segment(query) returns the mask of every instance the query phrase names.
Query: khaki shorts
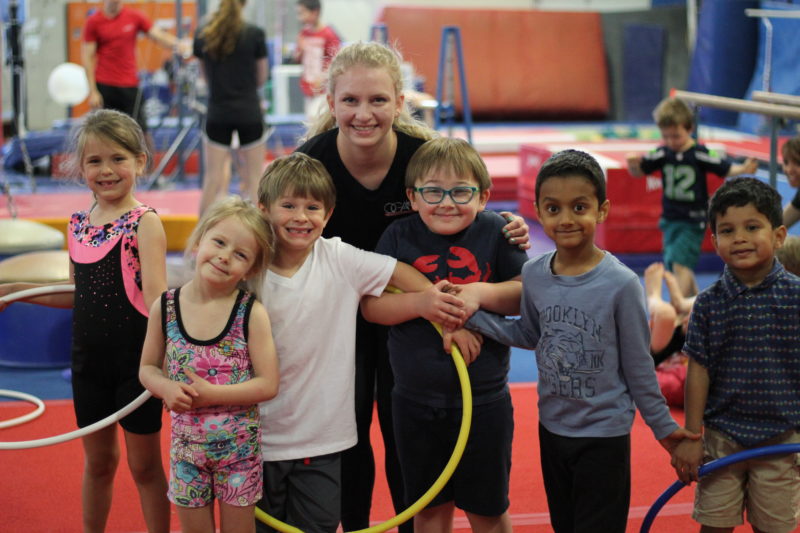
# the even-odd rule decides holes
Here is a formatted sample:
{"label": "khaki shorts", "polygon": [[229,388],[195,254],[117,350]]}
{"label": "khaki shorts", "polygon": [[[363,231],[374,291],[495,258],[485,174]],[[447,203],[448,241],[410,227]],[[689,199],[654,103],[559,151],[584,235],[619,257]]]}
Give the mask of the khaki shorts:
{"label": "khaki shorts", "polygon": [[[693,519],[706,526],[726,528],[743,524],[743,512],[746,508],[748,522],[757,529],[777,533],[789,533],[796,528],[800,514],[800,454],[770,455],[735,463],[702,477],[696,487]],[[706,428],[704,438],[706,461],[726,456],[746,449],[719,432]],[[764,446],[770,445],[800,443],[800,431],[790,431],[766,442]]]}

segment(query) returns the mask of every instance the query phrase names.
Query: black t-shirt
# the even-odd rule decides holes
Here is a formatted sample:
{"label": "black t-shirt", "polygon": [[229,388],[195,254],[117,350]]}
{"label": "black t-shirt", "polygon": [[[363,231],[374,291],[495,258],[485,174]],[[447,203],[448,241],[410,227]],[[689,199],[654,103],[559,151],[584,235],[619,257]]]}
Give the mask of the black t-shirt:
{"label": "black t-shirt", "polygon": [[296,150],[320,160],[332,177],[337,193],[336,207],[323,233],[324,237],[338,236],[345,242],[362,249],[373,251],[383,231],[395,220],[414,213],[405,192],[405,175],[409,160],[425,140],[413,137],[398,131],[396,154],[389,170],[378,189],[370,190],[362,186],[349,172],[340,158],[336,143],[338,127],[311,138]]}
{"label": "black t-shirt", "polygon": [[193,46],[193,54],[201,59],[209,87],[208,120],[212,122],[231,124],[244,124],[263,121],[261,109],[256,67],[257,61],[266,57],[266,35],[262,29],[247,23],[242,26],[240,35],[233,52],[220,60],[214,60],[203,51],[204,42],[199,29],[196,35]]}
{"label": "black t-shirt", "polygon": [[710,172],[724,178],[731,168],[731,162],[720,157],[713,151],[702,145],[695,145],[680,154],[662,145],[644,156],[641,163],[641,170],[647,174],[660,169],[662,173],[662,218],[669,220],[678,220],[690,222],[696,222],[705,227],[709,197],[706,177],[706,173]]}
{"label": "black t-shirt", "polygon": [[[376,250],[415,267],[434,283],[446,278],[456,285],[477,282],[503,282],[520,275],[522,266],[528,260],[527,253],[508,243],[501,232],[507,222],[498,213],[483,210],[469,227],[454,235],[440,235],[429,230],[417,214],[391,225],[381,238]],[[443,350],[441,337],[427,320],[419,318],[392,327],[389,336],[390,359],[395,378],[395,392],[418,403],[441,408],[460,407],[462,403],[458,376],[450,355]],[[507,346],[485,337],[479,357],[468,367],[474,403],[478,405],[496,400],[506,393],[510,351]]]}

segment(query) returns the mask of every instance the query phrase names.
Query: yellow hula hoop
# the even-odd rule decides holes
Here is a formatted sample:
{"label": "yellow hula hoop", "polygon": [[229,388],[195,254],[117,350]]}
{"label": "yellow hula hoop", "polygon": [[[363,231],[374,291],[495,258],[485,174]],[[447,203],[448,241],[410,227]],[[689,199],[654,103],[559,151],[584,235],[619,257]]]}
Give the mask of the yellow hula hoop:
{"label": "yellow hula hoop", "polygon": [[[462,412],[462,419],[460,429],[453,452],[442,472],[433,484],[419,499],[398,515],[384,522],[371,527],[355,531],[350,533],[381,533],[398,526],[414,516],[424,508],[444,487],[451,477],[463,454],[470,431],[472,414],[472,398],[469,378],[466,366],[459,348],[453,343],[451,353],[460,382],[463,403]],[[257,519],[276,530],[286,533],[304,533],[300,529],[285,523],[269,515],[256,506],[255,513]],[[431,322],[438,332],[442,335],[442,327],[435,322]],[[401,291],[392,287],[387,287],[386,291],[396,293]]]}

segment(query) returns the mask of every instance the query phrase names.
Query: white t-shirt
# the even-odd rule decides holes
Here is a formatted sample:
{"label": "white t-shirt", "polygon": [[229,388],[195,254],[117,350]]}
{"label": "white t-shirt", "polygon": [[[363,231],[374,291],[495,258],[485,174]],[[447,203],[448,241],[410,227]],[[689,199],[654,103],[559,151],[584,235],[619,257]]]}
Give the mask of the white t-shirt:
{"label": "white t-shirt", "polygon": [[280,366],[280,388],[276,398],[260,404],[262,431],[262,456],[265,461],[302,459],[342,451],[355,445],[357,441],[354,394],[356,317],[361,296],[367,295],[380,296],[390,279],[397,262],[394,258],[358,249],[336,238],[319,238],[303,266],[289,279],[268,270],[263,291],[263,302],[269,314]]}

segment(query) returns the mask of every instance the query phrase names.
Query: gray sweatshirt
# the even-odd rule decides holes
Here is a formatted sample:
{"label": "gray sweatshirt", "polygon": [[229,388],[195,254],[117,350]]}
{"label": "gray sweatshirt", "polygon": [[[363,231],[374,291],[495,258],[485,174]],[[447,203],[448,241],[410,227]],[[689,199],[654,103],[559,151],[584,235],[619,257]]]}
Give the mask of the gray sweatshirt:
{"label": "gray sweatshirt", "polygon": [[505,344],[535,350],[539,375],[538,400],[540,422],[552,433],[569,437],[612,437],[629,434],[637,407],[658,440],[678,429],[660,392],[649,347],[649,330],[643,290],[637,275],[608,252],[600,263],[590,271],[577,276],[561,276],[553,274],[550,266],[555,254],[554,250],[527,261],[522,270],[523,289],[520,319],[506,318],[479,311],[466,326]]}

